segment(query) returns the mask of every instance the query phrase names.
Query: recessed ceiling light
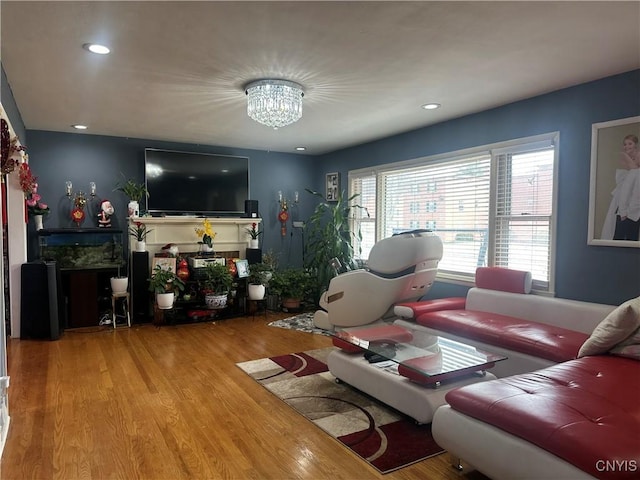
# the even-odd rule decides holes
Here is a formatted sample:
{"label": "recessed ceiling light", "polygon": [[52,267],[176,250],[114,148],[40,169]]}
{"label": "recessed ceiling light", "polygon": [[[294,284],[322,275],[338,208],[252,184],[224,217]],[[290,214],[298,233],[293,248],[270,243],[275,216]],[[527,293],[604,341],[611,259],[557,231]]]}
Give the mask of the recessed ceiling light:
{"label": "recessed ceiling light", "polygon": [[85,125],[80,124],[76,124],[71,126],[74,128],[80,130],[86,130],[88,127]]}
{"label": "recessed ceiling light", "polygon": [[107,47],[103,45],[97,44],[90,44],[88,43],[83,45],[83,48],[93,53],[103,55],[110,53],[110,49]]}
{"label": "recessed ceiling light", "polygon": [[423,109],[430,110],[440,108],[441,105],[438,103],[428,103],[421,106]]}
{"label": "recessed ceiling light", "polygon": [[306,151],[306,147],[296,147],[295,150],[298,151]]}

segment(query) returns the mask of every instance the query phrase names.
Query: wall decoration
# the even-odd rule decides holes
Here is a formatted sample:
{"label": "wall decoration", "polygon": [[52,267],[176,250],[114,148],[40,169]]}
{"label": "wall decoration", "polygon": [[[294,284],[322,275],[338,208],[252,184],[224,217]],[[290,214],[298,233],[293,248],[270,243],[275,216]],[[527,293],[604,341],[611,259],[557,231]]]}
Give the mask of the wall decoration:
{"label": "wall decoration", "polygon": [[164,270],[168,270],[172,272],[176,273],[176,257],[154,257],[152,264],[152,273],[158,264]]}
{"label": "wall decoration", "polygon": [[249,271],[248,260],[244,259],[236,260],[237,272],[239,278],[243,278],[248,277],[249,273]]}
{"label": "wall decoration", "polygon": [[340,184],[339,186],[339,174],[340,173],[336,172],[326,174],[326,201],[336,201],[338,200]]}
{"label": "wall decoration", "polygon": [[625,247],[640,247],[639,236],[640,232],[640,116],[592,124],[591,170],[589,204],[588,244],[593,245]]}

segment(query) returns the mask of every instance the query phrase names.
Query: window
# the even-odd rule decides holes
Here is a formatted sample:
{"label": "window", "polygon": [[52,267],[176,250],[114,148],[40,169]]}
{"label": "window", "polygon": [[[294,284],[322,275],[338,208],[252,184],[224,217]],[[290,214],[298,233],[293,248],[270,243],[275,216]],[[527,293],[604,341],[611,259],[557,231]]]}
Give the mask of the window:
{"label": "window", "polygon": [[[359,193],[358,204],[365,204],[372,217],[354,215],[352,227],[362,229],[361,258],[366,258],[376,240],[423,225],[436,232],[443,240],[444,254],[439,266],[439,279],[473,282],[477,266],[498,266],[531,271],[535,290],[552,291],[554,238],[555,172],[557,160],[557,134],[548,134],[459,152],[380,166],[374,170],[349,172],[350,194]],[[427,206],[426,211],[415,214],[415,203]]]}

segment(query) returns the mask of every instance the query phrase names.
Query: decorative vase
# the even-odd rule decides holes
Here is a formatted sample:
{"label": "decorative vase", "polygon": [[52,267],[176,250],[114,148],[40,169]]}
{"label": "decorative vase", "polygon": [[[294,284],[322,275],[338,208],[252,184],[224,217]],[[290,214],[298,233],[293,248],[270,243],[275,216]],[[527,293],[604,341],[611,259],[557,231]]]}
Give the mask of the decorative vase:
{"label": "decorative vase", "polygon": [[142,240],[138,240],[137,242],[136,240],[136,251],[139,252],[145,252],[146,250],[146,241]]}
{"label": "decorative vase", "polygon": [[176,274],[183,282],[185,282],[189,279],[190,275],[190,274],[187,261],[183,258],[179,263]]}
{"label": "decorative vase", "polygon": [[137,201],[131,200],[128,204],[128,211],[129,217],[134,218],[140,217],[139,216],[139,202]]}
{"label": "decorative vase", "polygon": [[159,309],[172,309],[175,295],[174,292],[169,292],[167,293],[156,293],[156,302]]}
{"label": "decorative vase", "polygon": [[110,282],[112,293],[116,294],[121,293],[126,293],[128,285],[128,277],[111,277]]}
{"label": "decorative vase", "polygon": [[227,294],[205,294],[205,302],[208,309],[222,309],[226,307],[227,301]]}
{"label": "decorative vase", "polygon": [[210,253],[214,252],[213,244],[212,246],[210,246],[202,242],[200,251],[203,253]]}
{"label": "decorative vase", "polygon": [[259,239],[250,239],[249,242],[249,248],[254,249],[258,249],[259,247]]}
{"label": "decorative vase", "polygon": [[264,300],[266,290],[264,285],[260,284],[248,284],[248,295],[250,300]]}
{"label": "decorative vase", "polygon": [[284,309],[291,310],[295,310],[300,308],[301,301],[300,299],[290,298],[283,298],[282,301],[282,305]]}
{"label": "decorative vase", "polygon": [[34,215],[34,219],[35,229],[38,231],[43,229],[43,215]]}

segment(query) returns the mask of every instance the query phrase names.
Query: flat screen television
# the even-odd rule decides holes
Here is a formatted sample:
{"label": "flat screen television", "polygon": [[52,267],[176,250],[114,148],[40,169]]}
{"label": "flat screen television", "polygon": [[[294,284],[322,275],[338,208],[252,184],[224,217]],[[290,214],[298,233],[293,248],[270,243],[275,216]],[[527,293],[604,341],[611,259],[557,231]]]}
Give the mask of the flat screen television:
{"label": "flat screen television", "polygon": [[146,185],[149,196],[147,200],[147,211],[153,215],[244,216],[244,201],[249,199],[249,161],[247,157],[173,151],[147,148],[145,152],[145,171]]}

